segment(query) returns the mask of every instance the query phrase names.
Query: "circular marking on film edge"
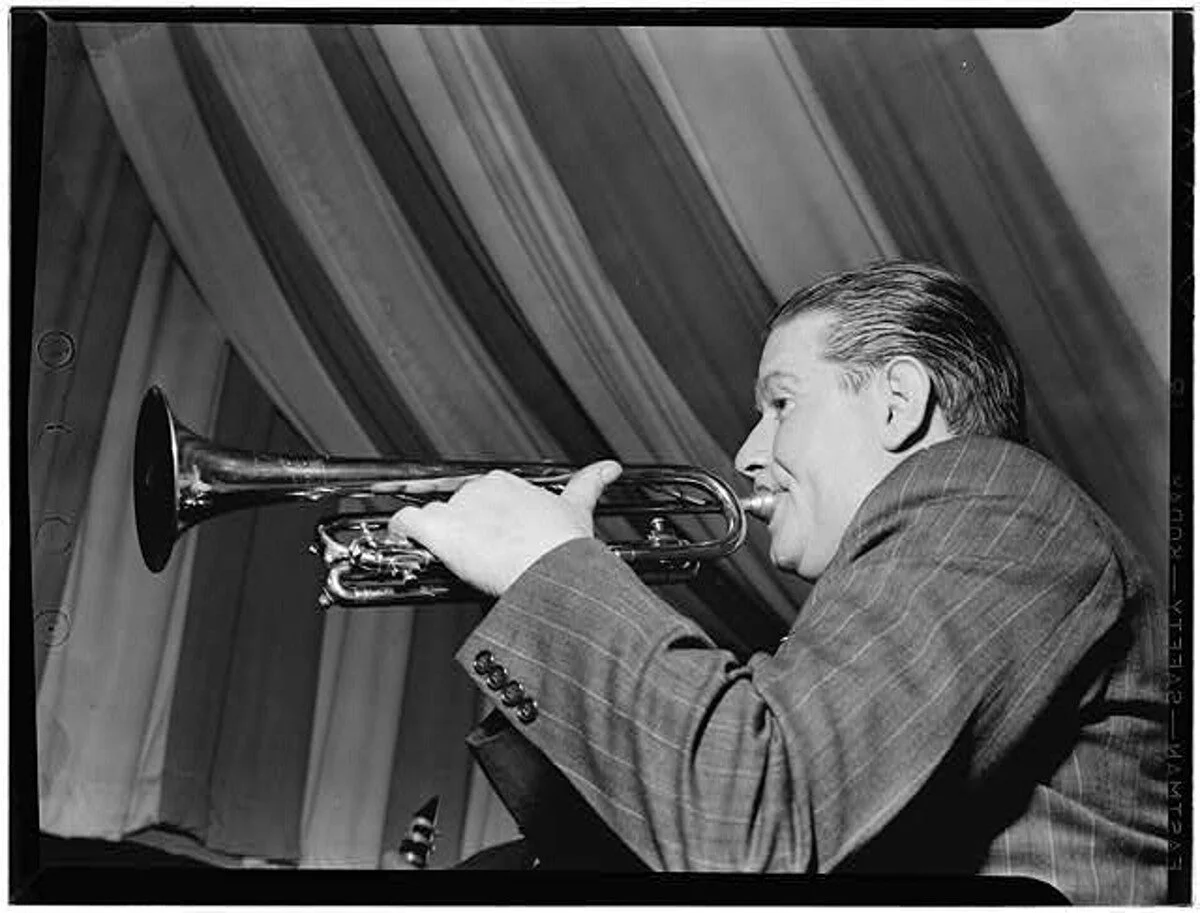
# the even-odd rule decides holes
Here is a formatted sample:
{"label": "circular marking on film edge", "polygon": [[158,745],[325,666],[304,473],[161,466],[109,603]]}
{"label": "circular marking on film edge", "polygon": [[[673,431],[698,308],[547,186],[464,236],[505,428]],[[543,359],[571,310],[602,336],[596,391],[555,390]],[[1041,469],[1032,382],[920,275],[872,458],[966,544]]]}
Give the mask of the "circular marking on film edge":
{"label": "circular marking on film edge", "polygon": [[73,337],[68,333],[56,330],[52,330],[44,333],[39,337],[36,348],[38,357],[44,366],[53,369],[60,369],[66,367],[75,359],[75,343]]}
{"label": "circular marking on film edge", "polygon": [[72,524],[69,518],[57,515],[52,515],[43,519],[37,529],[35,537],[36,544],[45,548],[52,553],[64,554],[70,551],[73,543]]}
{"label": "circular marking on film edge", "polygon": [[45,609],[37,612],[34,618],[34,634],[37,641],[51,647],[58,646],[65,642],[69,634],[71,626],[71,617],[69,613],[60,609]]}
{"label": "circular marking on film edge", "polygon": [[65,422],[59,422],[58,421],[45,423],[38,433],[37,446],[40,448],[47,439],[59,435],[67,436],[73,434],[74,429],[71,425]]}

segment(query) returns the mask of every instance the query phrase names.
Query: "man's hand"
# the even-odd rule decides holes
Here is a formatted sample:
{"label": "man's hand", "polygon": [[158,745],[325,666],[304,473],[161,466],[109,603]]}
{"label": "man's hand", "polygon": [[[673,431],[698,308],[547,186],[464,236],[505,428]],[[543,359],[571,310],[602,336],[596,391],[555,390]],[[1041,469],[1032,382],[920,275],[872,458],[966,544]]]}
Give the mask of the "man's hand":
{"label": "man's hand", "polygon": [[574,475],[559,496],[506,472],[494,471],[461,487],[447,502],[432,502],[422,507],[404,507],[388,523],[392,535],[414,539],[432,552],[454,575],[487,594],[498,597],[535,561],[566,541],[593,535],[593,510],[605,486],[617,478],[622,468],[615,461],[603,461],[586,466]]}

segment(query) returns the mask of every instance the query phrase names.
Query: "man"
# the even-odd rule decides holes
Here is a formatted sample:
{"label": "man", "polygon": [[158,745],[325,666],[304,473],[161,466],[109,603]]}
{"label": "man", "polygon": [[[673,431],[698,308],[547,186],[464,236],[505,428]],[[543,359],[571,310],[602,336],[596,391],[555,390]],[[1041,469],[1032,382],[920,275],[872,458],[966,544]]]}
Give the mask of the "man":
{"label": "man", "polygon": [[789,635],[773,655],[757,654],[743,665],[656,597],[592,536],[592,508],[621,467],[606,461],[581,470],[560,497],[499,472],[464,487],[447,503],[398,512],[392,529],[422,541],[461,577],[500,600],[463,644],[458,659],[519,731],[554,763],[606,824],[652,869],[1014,874],[1042,879],[1076,902],[1158,902],[1165,898],[1166,807],[1164,619],[1143,564],[1105,515],[1051,464],[1024,446],[1023,384],[1012,349],[982,301],[957,277],[923,264],[891,262],[828,278],[788,300],[773,317],[761,357],[756,394],[760,417],[737,456],[738,469],[775,500],[770,523],[772,562],[816,584]]}

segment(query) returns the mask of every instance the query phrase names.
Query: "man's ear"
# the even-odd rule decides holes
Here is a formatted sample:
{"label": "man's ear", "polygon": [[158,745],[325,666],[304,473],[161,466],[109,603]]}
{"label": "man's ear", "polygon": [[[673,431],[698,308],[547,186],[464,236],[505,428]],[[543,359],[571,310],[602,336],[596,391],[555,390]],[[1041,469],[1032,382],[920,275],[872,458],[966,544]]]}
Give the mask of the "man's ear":
{"label": "man's ear", "polygon": [[931,374],[923,363],[913,357],[901,356],[890,360],[877,375],[882,402],[880,432],[880,440],[889,452],[899,452],[920,441],[928,430],[935,406]]}

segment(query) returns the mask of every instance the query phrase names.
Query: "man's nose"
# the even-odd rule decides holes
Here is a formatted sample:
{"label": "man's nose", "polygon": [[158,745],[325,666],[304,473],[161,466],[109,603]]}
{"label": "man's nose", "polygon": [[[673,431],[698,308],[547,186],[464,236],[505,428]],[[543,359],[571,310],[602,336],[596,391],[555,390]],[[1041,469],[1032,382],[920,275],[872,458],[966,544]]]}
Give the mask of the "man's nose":
{"label": "man's nose", "polygon": [[752,479],[768,466],[771,444],[770,424],[764,415],[749,433],[735,457],[735,468],[742,474]]}

